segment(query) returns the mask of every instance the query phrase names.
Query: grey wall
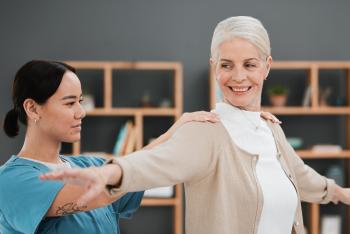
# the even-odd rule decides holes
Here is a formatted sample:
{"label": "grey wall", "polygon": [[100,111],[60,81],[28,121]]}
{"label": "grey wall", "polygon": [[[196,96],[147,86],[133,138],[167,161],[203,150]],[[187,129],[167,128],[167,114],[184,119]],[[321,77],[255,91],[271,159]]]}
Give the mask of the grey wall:
{"label": "grey wall", "polygon": [[[251,15],[261,19],[270,33],[273,57],[277,60],[350,60],[350,31],[349,27],[350,17],[350,2],[346,0],[328,1],[277,1],[272,0],[262,1],[237,0],[225,1],[183,1],[150,0],[144,1],[65,1],[24,1],[12,0],[0,2],[0,118],[3,119],[7,111],[11,108],[10,91],[14,73],[22,64],[31,59],[38,58],[61,60],[169,60],[182,61],[184,68],[184,111],[191,111],[208,108],[208,95],[207,68],[211,35],[217,22],[229,16],[238,15]],[[0,164],[4,162],[10,155],[18,151],[23,138],[8,139],[1,130],[0,137]]]}
{"label": "grey wall", "polygon": [[[303,1],[299,0],[291,1],[270,0],[262,1],[236,0],[227,1],[217,0],[187,1],[181,0],[111,1],[70,1],[66,0],[54,1],[41,0],[31,1],[0,1],[0,117],[2,121],[7,111],[11,108],[10,90],[15,71],[25,62],[34,58],[61,60],[165,60],[182,62],[184,67],[184,111],[191,111],[208,108],[208,59],[211,35],[216,23],[227,17],[237,15],[251,15],[261,19],[268,30],[272,41],[272,53],[275,60],[350,60],[350,31],[349,27],[350,17],[350,0],[322,1]],[[18,152],[24,136],[9,140],[1,130],[0,135],[0,164],[6,161],[11,154]]]}

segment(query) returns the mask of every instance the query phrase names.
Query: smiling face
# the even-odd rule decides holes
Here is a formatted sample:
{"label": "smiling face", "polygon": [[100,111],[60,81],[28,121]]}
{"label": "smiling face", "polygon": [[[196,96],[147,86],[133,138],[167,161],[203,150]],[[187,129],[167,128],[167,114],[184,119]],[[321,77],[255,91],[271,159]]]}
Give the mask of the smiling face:
{"label": "smiling face", "polygon": [[85,116],[85,112],[80,104],[82,97],[81,85],[77,76],[73,73],[68,71],[64,75],[60,84],[57,90],[44,104],[39,106],[38,113],[40,118],[37,124],[41,132],[44,136],[59,142],[74,142],[80,140],[81,126],[82,120]]}
{"label": "smiling face", "polygon": [[245,110],[254,111],[260,111],[261,103],[261,97],[264,79],[267,77],[272,61],[271,55],[267,59],[263,59],[256,46],[255,46],[246,39],[237,38],[236,38],[222,42],[218,49],[218,56],[215,61],[211,60],[212,65],[214,66],[216,79],[223,95],[224,102]]}

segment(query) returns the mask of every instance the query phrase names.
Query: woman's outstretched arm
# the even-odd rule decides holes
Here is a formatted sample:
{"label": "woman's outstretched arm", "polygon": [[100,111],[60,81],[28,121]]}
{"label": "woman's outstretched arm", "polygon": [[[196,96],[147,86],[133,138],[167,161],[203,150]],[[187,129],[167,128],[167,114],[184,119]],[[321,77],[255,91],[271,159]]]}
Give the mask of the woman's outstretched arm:
{"label": "woman's outstretched arm", "polygon": [[[167,142],[155,151],[147,151],[134,153],[125,159],[133,161],[133,167],[138,172],[133,174],[133,179],[137,174],[141,177],[132,183],[132,188],[129,187],[128,183],[124,181],[123,184],[127,186],[126,190],[133,191],[143,190],[152,187],[159,187],[174,184],[196,178],[200,178],[205,175],[214,167],[215,161],[211,146],[213,145],[213,128],[208,125],[192,124],[179,130],[177,136],[169,142]],[[85,188],[86,193],[83,194],[79,200],[79,204],[85,204],[102,193],[106,193],[106,185],[118,185],[122,183],[124,173],[121,166],[117,164],[112,164],[97,168],[75,169],[70,169],[52,172],[41,176],[43,180],[61,180],[67,183],[80,185]],[[188,121],[187,116],[185,116],[177,127],[169,129],[170,135],[173,134],[171,131],[186,123],[191,121],[200,122],[201,118]],[[215,118],[215,116],[208,116],[204,113],[195,113],[192,117],[199,114],[203,117]],[[157,142],[159,144],[167,141],[166,136],[162,142]],[[158,144],[152,145],[145,148],[149,149]],[[127,166],[128,162],[123,165]],[[273,122],[275,120],[269,119]]]}

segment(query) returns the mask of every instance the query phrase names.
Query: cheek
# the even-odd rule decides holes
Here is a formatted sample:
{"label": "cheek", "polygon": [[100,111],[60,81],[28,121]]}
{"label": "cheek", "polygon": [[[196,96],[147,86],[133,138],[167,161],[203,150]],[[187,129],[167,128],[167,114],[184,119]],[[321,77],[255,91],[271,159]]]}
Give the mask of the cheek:
{"label": "cheek", "polygon": [[56,128],[58,132],[59,131],[67,131],[67,128],[71,127],[73,116],[69,111],[66,111],[63,109],[60,110],[57,110],[50,113],[49,121],[52,128]]}
{"label": "cheek", "polygon": [[252,84],[253,84],[259,87],[262,87],[264,82],[265,77],[265,73],[263,72],[257,72],[255,73],[250,76],[251,78],[250,80]]}
{"label": "cheek", "polygon": [[216,77],[217,81],[220,85],[224,85],[225,84],[229,81],[231,77],[229,73],[222,71],[218,72],[217,71]]}

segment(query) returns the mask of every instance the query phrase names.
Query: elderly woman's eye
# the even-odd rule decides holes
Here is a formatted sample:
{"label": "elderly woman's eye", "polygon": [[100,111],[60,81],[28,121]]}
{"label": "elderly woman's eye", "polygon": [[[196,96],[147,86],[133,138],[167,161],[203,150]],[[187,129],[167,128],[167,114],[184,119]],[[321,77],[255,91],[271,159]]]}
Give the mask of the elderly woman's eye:
{"label": "elderly woman's eye", "polygon": [[230,65],[228,64],[221,64],[221,67],[224,68],[230,68]]}
{"label": "elderly woman's eye", "polygon": [[257,66],[254,64],[249,63],[245,65],[246,67],[251,68],[255,68]]}

